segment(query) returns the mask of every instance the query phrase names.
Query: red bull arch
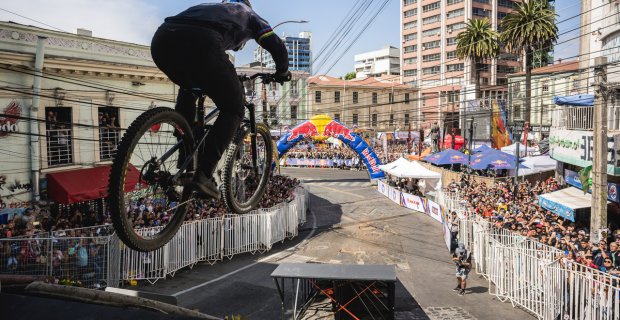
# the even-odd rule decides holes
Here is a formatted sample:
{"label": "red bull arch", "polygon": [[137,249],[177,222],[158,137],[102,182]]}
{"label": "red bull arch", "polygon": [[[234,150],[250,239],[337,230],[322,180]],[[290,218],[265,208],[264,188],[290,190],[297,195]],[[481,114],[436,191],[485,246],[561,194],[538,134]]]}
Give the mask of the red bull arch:
{"label": "red bull arch", "polygon": [[371,179],[378,179],[384,177],[384,172],[379,169],[380,161],[376,154],[361,137],[338,121],[332,119],[326,115],[317,115],[293,128],[287,133],[281,137],[277,144],[277,148],[280,158],[292,147],[305,138],[312,138],[318,140],[324,140],[330,137],[337,138],[357,153],[368,169]]}

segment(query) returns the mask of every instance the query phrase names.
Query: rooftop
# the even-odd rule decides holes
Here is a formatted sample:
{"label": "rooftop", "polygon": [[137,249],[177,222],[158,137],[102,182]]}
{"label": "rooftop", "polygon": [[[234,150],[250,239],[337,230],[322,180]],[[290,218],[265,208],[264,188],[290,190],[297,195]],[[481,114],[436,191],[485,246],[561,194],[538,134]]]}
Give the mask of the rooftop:
{"label": "rooftop", "polygon": [[380,88],[410,89],[414,89],[411,87],[403,84],[399,82],[401,76],[373,77],[357,78],[350,80],[346,80],[325,75],[317,75],[309,78],[307,83],[311,84],[327,86],[350,87]]}
{"label": "rooftop", "polygon": [[[543,67],[533,69],[532,72],[533,75],[544,74],[559,73],[563,72],[578,71],[579,69],[579,61],[576,60],[572,61],[561,62]],[[525,71],[508,75],[508,77],[521,76],[525,75]]]}

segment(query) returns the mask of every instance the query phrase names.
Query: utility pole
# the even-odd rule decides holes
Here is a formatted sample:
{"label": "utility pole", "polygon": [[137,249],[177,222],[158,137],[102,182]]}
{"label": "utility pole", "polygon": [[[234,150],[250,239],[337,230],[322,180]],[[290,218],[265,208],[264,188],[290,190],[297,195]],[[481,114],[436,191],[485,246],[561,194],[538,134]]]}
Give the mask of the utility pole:
{"label": "utility pole", "polygon": [[594,71],[596,80],[595,89],[596,96],[593,121],[594,123],[593,130],[594,142],[593,140],[592,173],[593,177],[592,190],[590,237],[591,241],[599,241],[600,230],[607,227],[607,156],[608,152],[607,129],[607,57],[596,57]]}

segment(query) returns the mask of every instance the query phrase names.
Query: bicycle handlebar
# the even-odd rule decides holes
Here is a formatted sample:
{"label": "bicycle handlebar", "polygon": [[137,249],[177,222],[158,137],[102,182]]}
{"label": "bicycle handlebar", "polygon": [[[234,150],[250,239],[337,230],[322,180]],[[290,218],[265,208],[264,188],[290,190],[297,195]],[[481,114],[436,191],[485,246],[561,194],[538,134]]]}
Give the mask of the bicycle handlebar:
{"label": "bicycle handlebar", "polygon": [[238,75],[239,78],[242,82],[248,80],[254,80],[257,78],[261,78],[264,84],[268,84],[276,81],[275,78],[275,74],[269,73],[256,73],[250,76],[243,74]]}

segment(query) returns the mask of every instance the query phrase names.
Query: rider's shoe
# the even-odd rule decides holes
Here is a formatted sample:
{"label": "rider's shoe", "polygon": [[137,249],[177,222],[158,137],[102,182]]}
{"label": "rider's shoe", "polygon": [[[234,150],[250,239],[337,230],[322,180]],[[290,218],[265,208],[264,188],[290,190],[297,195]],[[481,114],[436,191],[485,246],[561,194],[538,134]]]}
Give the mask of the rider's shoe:
{"label": "rider's shoe", "polygon": [[209,199],[208,198],[220,199],[220,192],[218,188],[216,183],[212,177],[208,177],[202,172],[196,172],[192,181],[189,185],[201,198]]}

